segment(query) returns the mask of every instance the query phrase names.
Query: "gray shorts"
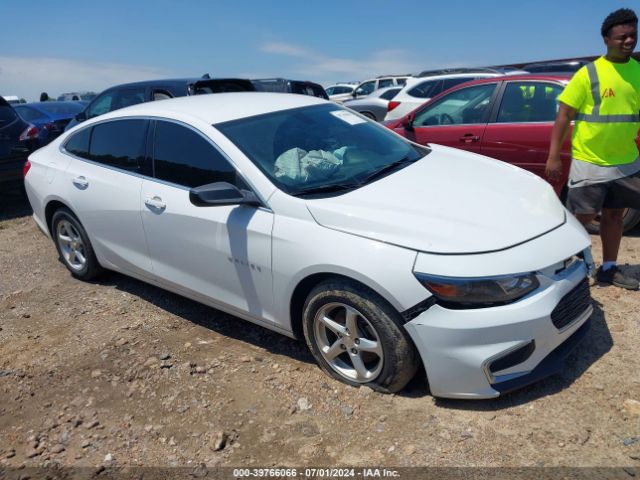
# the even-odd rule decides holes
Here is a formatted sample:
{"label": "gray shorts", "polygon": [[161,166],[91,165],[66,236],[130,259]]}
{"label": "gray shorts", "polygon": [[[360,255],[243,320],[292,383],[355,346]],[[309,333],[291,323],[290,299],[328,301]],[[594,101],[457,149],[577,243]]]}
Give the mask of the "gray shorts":
{"label": "gray shorts", "polygon": [[607,181],[569,188],[567,198],[567,208],[574,214],[599,214],[603,208],[619,209],[617,208],[629,208],[640,209],[640,171],[632,175]]}

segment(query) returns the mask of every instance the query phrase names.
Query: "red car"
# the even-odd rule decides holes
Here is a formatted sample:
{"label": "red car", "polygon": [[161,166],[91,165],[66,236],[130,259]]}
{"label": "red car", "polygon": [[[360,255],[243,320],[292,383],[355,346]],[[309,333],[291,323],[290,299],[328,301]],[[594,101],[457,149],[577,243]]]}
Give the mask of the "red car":
{"label": "red car", "polygon": [[[384,123],[389,129],[419,144],[437,143],[478,153],[518,166],[544,178],[551,134],[558,106],[557,98],[569,80],[569,76],[547,75],[528,75],[524,76],[503,76],[467,82],[443,92],[400,119]],[[558,194],[564,201],[571,154],[570,136],[563,145],[563,156],[565,168],[561,182],[552,185]],[[625,231],[640,223],[640,211],[628,210],[625,216]]]}

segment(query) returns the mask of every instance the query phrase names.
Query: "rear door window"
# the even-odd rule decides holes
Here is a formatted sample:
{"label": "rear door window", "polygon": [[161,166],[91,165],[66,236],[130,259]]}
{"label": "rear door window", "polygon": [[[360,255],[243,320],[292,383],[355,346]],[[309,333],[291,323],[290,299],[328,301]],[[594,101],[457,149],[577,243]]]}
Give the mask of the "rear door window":
{"label": "rear door window", "polygon": [[503,123],[554,122],[558,108],[558,97],[564,88],[560,85],[546,82],[509,82],[506,87],[499,109],[496,123]]}
{"label": "rear door window", "polygon": [[191,188],[216,182],[227,182],[245,189],[244,183],[238,180],[236,170],[214,146],[200,134],[187,127],[173,122],[157,121],[155,129],[154,142],[154,176],[159,179],[183,186]]}
{"label": "rear door window", "polygon": [[140,119],[122,119],[103,123],[93,126],[89,149],[89,158],[101,164],[122,169],[131,172],[142,173],[146,149],[147,121]]}
{"label": "rear door window", "polygon": [[431,80],[420,83],[407,91],[408,95],[418,98],[430,98],[434,96],[438,93],[442,91],[442,80]]}
{"label": "rear door window", "polygon": [[137,89],[128,89],[120,90],[116,98],[116,103],[115,108],[112,108],[112,110],[123,108],[133,105],[145,102],[146,100],[146,89],[142,88]]}

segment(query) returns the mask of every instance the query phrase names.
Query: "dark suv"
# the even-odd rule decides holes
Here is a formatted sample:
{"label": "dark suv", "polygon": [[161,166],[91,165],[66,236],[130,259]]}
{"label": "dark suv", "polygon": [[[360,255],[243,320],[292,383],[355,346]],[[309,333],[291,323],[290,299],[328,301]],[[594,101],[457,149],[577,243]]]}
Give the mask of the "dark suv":
{"label": "dark suv", "polygon": [[24,121],[7,101],[0,97],[0,191],[14,184],[20,186],[22,179],[22,170],[28,156],[33,151],[38,148],[38,129],[33,125]]}
{"label": "dark suv", "polygon": [[256,89],[250,80],[234,78],[210,78],[207,74],[200,78],[171,79],[144,81],[119,85],[105,90],[92,100],[83,111],[78,114],[67,126],[65,131],[83,121],[115,110],[136,104],[152,101],[192,95],[215,93],[247,91],[255,91]]}
{"label": "dark suv", "polygon": [[322,98],[328,100],[329,98],[326,92],[322,86],[316,83],[308,81],[303,81],[280,78],[270,78],[268,79],[256,79],[252,80],[256,90],[259,91],[283,93],[291,93],[302,94]]}

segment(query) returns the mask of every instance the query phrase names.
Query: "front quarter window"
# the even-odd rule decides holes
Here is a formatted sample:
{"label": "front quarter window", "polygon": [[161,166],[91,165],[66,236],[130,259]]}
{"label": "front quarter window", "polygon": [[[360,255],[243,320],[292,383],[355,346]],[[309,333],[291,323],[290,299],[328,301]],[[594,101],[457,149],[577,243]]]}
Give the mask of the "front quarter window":
{"label": "front quarter window", "polygon": [[90,105],[87,111],[87,118],[92,118],[96,116],[104,114],[112,110],[112,105],[114,100],[115,92],[108,92],[96,98]]}
{"label": "front quarter window", "polygon": [[430,150],[409,143],[386,129],[336,105],[319,105],[281,111],[213,125],[230,139],[278,188],[292,195],[321,191],[328,193],[357,188],[378,178],[376,174],[380,172],[390,172],[425,156]]}

